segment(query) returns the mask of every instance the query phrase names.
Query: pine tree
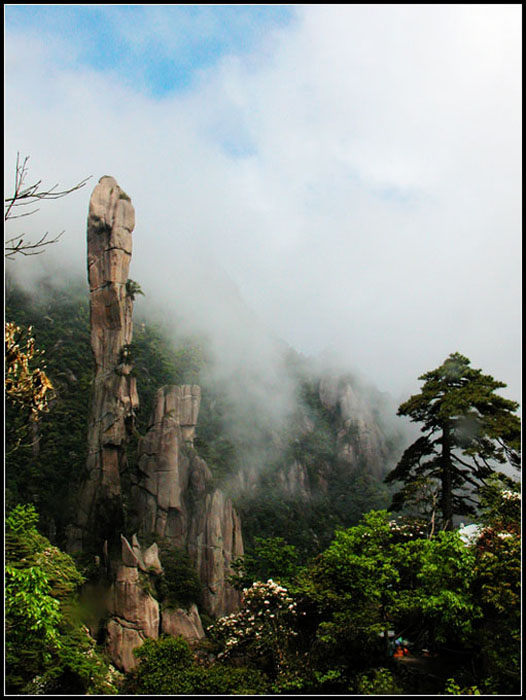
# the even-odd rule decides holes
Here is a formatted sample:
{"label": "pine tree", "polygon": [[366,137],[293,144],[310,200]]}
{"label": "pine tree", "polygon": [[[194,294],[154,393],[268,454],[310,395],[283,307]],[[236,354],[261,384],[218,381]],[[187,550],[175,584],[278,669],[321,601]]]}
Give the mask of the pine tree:
{"label": "pine tree", "polygon": [[401,490],[393,496],[392,510],[401,510],[411,499],[415,482],[426,480],[434,482],[438,489],[438,505],[444,529],[452,529],[454,515],[474,515],[477,491],[501,464],[508,462],[518,469],[520,465],[520,418],[515,414],[519,404],[494,393],[507,385],[470,366],[470,360],[458,353],[452,353],[439,368],[418,377],[424,383],[419,394],[413,395],[398,408],[398,415],[410,417],[413,422],[422,423],[422,436],[406,449],[396,467],[384,478],[387,483],[398,481],[403,483]]}

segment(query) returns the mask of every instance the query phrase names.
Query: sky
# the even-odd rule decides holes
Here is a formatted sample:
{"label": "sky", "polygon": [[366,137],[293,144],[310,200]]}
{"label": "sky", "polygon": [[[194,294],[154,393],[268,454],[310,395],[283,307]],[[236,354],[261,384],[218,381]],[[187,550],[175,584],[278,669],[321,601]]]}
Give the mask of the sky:
{"label": "sky", "polygon": [[[419,389],[419,375],[440,365],[451,352],[462,352],[477,367],[509,385],[503,395],[521,402],[521,183],[521,5],[308,5],[5,5],[5,161],[5,195],[11,194],[17,152],[30,156],[30,179],[67,187],[91,175],[88,186],[62,200],[44,204],[36,215],[7,225],[9,235],[23,229],[29,237],[66,230],[62,238],[41,257],[13,261],[10,266],[29,274],[56,260],[85,276],[85,223],[90,192],[102,175],[112,175],[131,198],[137,213],[131,276],[141,284],[148,302],[161,304],[167,322],[210,331],[229,370],[247,361],[272,378],[273,347],[265,336],[278,338],[309,357],[330,357],[338,366],[354,370],[400,402]],[[277,372],[269,386],[280,384]]]}

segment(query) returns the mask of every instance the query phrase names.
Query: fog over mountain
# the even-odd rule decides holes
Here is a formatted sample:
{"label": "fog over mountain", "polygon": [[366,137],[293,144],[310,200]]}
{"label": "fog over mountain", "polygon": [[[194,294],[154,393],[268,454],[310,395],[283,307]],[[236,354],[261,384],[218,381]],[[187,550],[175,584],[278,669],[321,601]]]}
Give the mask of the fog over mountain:
{"label": "fog over mountain", "polygon": [[[471,358],[472,364],[508,384],[505,396],[520,401],[521,358],[520,10],[514,6],[295,6],[291,20],[265,30],[248,50],[231,49],[195,72],[189,86],[154,96],[144,89],[142,77],[92,64],[85,57],[86,38],[20,24],[6,27],[5,194],[11,194],[16,154],[30,155],[29,180],[68,187],[90,174],[88,186],[58,202],[44,203],[35,216],[7,223],[9,236],[25,230],[33,240],[44,231],[66,234],[42,256],[10,262],[19,275],[35,276],[45,267],[85,275],[85,225],[89,195],[101,175],[112,174],[132,199],[137,214],[131,275],[145,291],[135,308],[162,308],[166,324],[211,337],[220,377],[246,373],[246,382],[277,415],[288,408],[288,389],[281,370],[281,349],[287,344],[306,356],[323,358],[356,372],[399,402],[418,389],[417,377],[457,350]],[[166,52],[169,32],[156,36],[146,20],[136,27],[135,52],[153,35]]]}

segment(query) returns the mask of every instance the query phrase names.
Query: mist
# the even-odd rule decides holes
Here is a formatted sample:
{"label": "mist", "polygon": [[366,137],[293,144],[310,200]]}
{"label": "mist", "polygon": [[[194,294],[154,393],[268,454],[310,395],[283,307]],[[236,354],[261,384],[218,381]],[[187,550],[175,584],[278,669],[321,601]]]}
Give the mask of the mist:
{"label": "mist", "polygon": [[89,195],[101,176],[111,174],[132,199],[137,221],[130,275],[145,291],[135,308],[157,314],[173,332],[207,336],[213,357],[214,379],[230,387],[241,416],[249,405],[270,426],[290,412],[295,390],[283,367],[283,352],[288,347],[322,365],[327,356],[340,372],[350,371],[389,396],[395,406],[419,389],[418,377],[457,351],[469,357],[474,365],[509,385],[502,394],[520,402],[521,342],[520,14],[514,6],[295,6],[294,22],[268,31],[251,51],[225,53],[213,64],[197,71],[189,88],[155,97],[142,89],[142,81],[82,62],[82,48],[66,35],[47,35],[19,27],[6,32],[5,195],[11,194],[16,154],[30,155],[28,181],[67,187],[92,174],[87,186],[58,202],[44,203],[34,216],[7,223],[8,238],[23,230],[30,239],[66,230],[62,238],[41,256],[12,261],[9,266],[28,281],[47,268],[85,277],[85,230]]}

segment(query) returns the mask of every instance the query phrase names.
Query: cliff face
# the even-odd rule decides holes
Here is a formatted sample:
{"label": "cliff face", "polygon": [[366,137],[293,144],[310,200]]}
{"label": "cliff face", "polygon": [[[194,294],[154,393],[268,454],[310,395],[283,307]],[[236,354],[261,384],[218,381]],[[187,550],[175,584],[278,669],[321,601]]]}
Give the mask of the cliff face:
{"label": "cliff face", "polygon": [[140,569],[144,570],[137,547],[131,547],[126,539],[121,536],[122,544],[122,562],[117,569],[115,581],[111,587],[108,598],[108,610],[111,616],[107,626],[107,635],[106,644],[109,655],[115,665],[126,672],[130,670],[138,663],[133,654],[133,649],[141,645],[146,638],[157,638],[159,634],[160,615],[159,604],[149,593],[145,591],[140,576]]}
{"label": "cliff face", "polygon": [[81,489],[75,525],[69,530],[69,549],[84,549],[88,545],[99,547],[108,536],[108,530],[118,531],[123,524],[120,475],[126,466],[125,445],[127,438],[127,423],[132,420],[138,401],[135,378],[130,374],[132,368],[128,353],[132,337],[132,319],[133,299],[126,289],[132,250],[132,233],[135,223],[134,209],[129,198],[118,185],[114,178],[106,176],[100,179],[90,198],[87,228],[87,259],[90,294],[90,317],[91,343],[95,364],[95,374],[88,430],[88,453],[85,479]]}
{"label": "cliff face", "polygon": [[[286,493],[300,498],[305,501],[313,501],[319,493],[330,496],[336,473],[347,474],[350,478],[360,472],[373,479],[381,480],[388,469],[389,461],[392,457],[390,453],[389,441],[374,410],[374,398],[349,379],[336,375],[326,375],[317,382],[317,398],[328,427],[328,434],[324,434],[325,444],[313,470],[308,458],[302,457],[286,464],[280,474],[280,482]],[[301,439],[316,443],[319,426],[308,414],[302,417]]]}
{"label": "cliff face", "polygon": [[245,541],[251,543],[255,537],[260,537],[263,527],[266,536],[283,537],[288,543],[296,546],[303,556],[312,556],[330,543],[336,527],[348,527],[356,523],[365,511],[389,507],[389,490],[383,483],[383,477],[398,459],[403,439],[390,428],[386,418],[390,412],[389,398],[371,387],[367,387],[353,377],[326,373],[321,375],[307,368],[298,378],[295,409],[281,429],[277,428],[267,442],[273,449],[262,447],[255,464],[261,465],[260,470],[243,468],[232,479],[242,516]]}
{"label": "cliff face", "polygon": [[155,534],[167,539],[176,547],[185,547],[191,513],[191,502],[206,497],[206,483],[210,482],[211,476],[205,463],[194,454],[192,448],[201,396],[200,388],[194,385],[162,387],[158,390],[149,428],[139,446],[138,463],[139,477],[136,499],[140,535]]}
{"label": "cliff face", "polygon": [[336,416],[337,438],[337,450],[338,458],[347,464],[351,470],[359,464],[374,476],[381,477],[385,474],[389,456],[389,451],[385,435],[373,410],[371,401],[365,399],[364,394],[358,391],[353,385],[352,381],[339,378],[335,375],[324,377],[319,383],[319,395],[322,406]]}
{"label": "cliff face", "polygon": [[[147,638],[156,638],[161,630],[197,638],[203,635],[197,608],[160,612],[159,603],[148,590],[154,590],[147,577],[162,575],[162,565],[156,543],[143,552],[135,535],[131,546],[121,533],[130,526],[125,517],[122,488],[121,477],[128,467],[125,448],[139,402],[131,358],[133,289],[128,277],[135,220],[132,202],[111,176],[101,178],[90,199],[87,229],[87,260],[90,295],[90,335],[95,367],[88,431],[88,458],[74,522],[68,532],[68,549],[90,551],[103,558],[114,580],[108,592],[107,609],[111,616],[107,626],[107,649],[115,665],[127,671],[136,664],[132,651]],[[140,445],[137,476],[130,475],[132,496],[136,504],[137,527],[140,534],[160,536],[174,546],[186,550],[197,568],[204,590],[204,606],[211,615],[233,611],[240,597],[226,582],[231,560],[243,553],[240,521],[229,500],[213,486],[209,468],[192,448],[201,397],[200,387],[193,385],[164,387],[159,390],[149,430]]]}
{"label": "cliff face", "polygon": [[231,612],[239,603],[239,594],[226,582],[232,560],[244,553],[240,520],[229,499],[218,489],[214,488],[210,470],[192,447],[200,402],[200,389],[197,385],[163,386],[158,392],[149,428],[139,447],[138,469],[140,474],[134,491],[140,536],[161,537],[175,547],[185,549],[191,558],[203,585],[203,604],[210,615],[221,615]]}

